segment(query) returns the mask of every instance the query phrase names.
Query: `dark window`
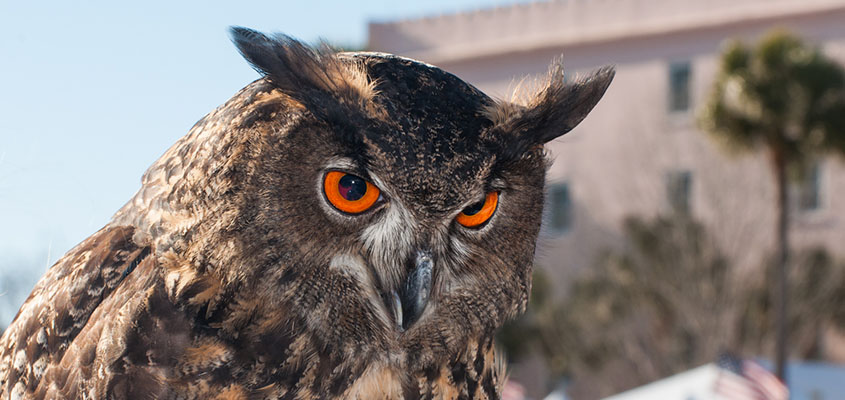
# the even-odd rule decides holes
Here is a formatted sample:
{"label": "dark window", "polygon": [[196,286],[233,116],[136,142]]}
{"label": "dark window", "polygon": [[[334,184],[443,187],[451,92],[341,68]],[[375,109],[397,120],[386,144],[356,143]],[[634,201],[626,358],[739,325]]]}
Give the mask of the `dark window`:
{"label": "dark window", "polygon": [[556,233],[564,233],[571,229],[573,218],[572,202],[568,183],[555,183],[550,185],[549,192],[549,226],[550,230]]}
{"label": "dark window", "polygon": [[669,110],[673,112],[688,111],[690,104],[690,87],[691,67],[689,62],[675,62],[670,64],[669,69]]}
{"label": "dark window", "polygon": [[820,166],[816,163],[810,167],[797,186],[797,202],[798,210],[803,212],[816,210],[820,208],[821,204],[820,199]]}
{"label": "dark window", "polygon": [[666,181],[666,191],[668,204],[674,212],[687,213],[690,211],[690,199],[692,184],[692,177],[690,171],[672,171],[667,174]]}

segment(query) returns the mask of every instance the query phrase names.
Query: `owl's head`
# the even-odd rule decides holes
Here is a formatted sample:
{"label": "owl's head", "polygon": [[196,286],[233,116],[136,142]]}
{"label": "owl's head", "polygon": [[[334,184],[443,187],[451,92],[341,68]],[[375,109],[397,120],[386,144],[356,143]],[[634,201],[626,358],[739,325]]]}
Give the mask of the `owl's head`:
{"label": "owl's head", "polygon": [[[214,283],[196,289],[176,275],[169,284],[175,297],[196,295],[209,285],[220,288],[219,302],[237,302],[243,295],[260,305],[250,321],[266,319],[262,329],[310,334],[319,338],[322,347],[336,353],[389,359],[416,370],[463,350],[470,340],[488,340],[502,323],[525,308],[530,288],[532,261],[541,221],[546,163],[543,145],[574,128],[602,97],[614,74],[608,67],[579,80],[564,81],[561,65],[553,63],[546,84],[520,102],[495,101],[458,78],[429,64],[381,53],[341,53],[312,48],[283,35],[269,37],[247,29],[232,28],[233,41],[244,57],[263,75],[199,123],[148,172],[144,182],[149,198],[135,198],[134,205],[153,208],[138,219],[156,245],[177,259],[171,269],[216,277]],[[210,305],[207,318],[214,318],[214,308]]]}

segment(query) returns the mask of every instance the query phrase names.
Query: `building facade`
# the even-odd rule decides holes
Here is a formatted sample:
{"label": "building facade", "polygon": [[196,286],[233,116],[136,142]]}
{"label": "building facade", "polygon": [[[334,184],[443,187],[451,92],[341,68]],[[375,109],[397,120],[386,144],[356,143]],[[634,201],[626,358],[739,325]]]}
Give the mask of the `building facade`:
{"label": "building facade", "polygon": [[[552,59],[561,56],[567,73],[576,75],[606,64],[615,64],[618,74],[604,98],[581,125],[549,146],[555,162],[550,169],[546,223],[538,250],[538,264],[562,287],[591,264],[600,250],[621,245],[622,223],[627,216],[652,216],[677,210],[687,211],[706,224],[721,247],[743,270],[758,271],[763,258],[774,248],[775,184],[764,155],[730,156],[696,126],[697,112],[710,91],[725,41],[733,37],[752,43],[771,30],[779,27],[793,32],[845,63],[845,0],[565,0],[533,3],[417,19],[370,23],[368,48],[423,60],[453,73],[491,95],[506,98],[522,76],[542,77]],[[823,245],[840,257],[845,256],[845,222],[838,211],[845,210],[845,164],[837,158],[822,159],[803,183],[794,185],[791,241],[795,248]]]}

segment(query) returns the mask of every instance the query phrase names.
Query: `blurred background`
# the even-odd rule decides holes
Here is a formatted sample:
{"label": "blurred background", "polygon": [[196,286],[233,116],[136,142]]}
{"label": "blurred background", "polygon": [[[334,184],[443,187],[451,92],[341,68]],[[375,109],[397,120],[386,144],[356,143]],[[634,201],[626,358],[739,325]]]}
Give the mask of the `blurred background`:
{"label": "blurred background", "polygon": [[[499,338],[511,364],[506,398],[557,399],[677,399],[744,398],[723,391],[726,373],[760,386],[770,399],[783,398],[741,367],[753,362],[778,375],[778,348],[782,347],[791,399],[845,399],[845,216],[845,165],[841,156],[845,151],[845,0],[588,0],[534,1],[440,0],[414,4],[395,2],[251,2],[237,5],[220,2],[148,2],[131,5],[100,1],[45,3],[0,1],[0,219],[0,327],[8,324],[40,275],[68,249],[101,227],[137,189],[142,172],[199,119],[257,76],[230,45],[226,30],[231,24],[288,34],[313,43],[321,38],[342,49],[384,51],[422,60],[454,73],[494,97],[505,98],[524,80],[541,79],[553,59],[561,56],[568,80],[608,63],[616,66],[618,74],[603,100],[580,126],[548,147],[554,161],[549,172],[545,223],[537,254],[534,289],[528,313],[505,327]],[[782,326],[787,341],[779,340],[776,326]]]}

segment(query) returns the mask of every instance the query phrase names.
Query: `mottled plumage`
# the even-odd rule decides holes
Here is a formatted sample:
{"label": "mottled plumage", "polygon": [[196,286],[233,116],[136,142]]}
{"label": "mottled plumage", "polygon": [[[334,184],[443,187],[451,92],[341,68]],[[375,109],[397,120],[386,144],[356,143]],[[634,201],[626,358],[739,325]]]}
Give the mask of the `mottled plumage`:
{"label": "mottled plumage", "polygon": [[[524,310],[530,287],[532,258],[541,220],[546,163],[542,145],[576,126],[599,100],[613,77],[609,68],[572,83],[565,83],[559,65],[552,68],[547,85],[524,104],[497,102],[441,69],[412,60],[379,53],[340,53],[313,49],[284,36],[269,37],[236,27],[232,34],[239,51],[264,75],[196,124],[145,173],[140,190],[107,225],[61,258],[41,279],[0,341],[0,391],[5,399],[246,399],[393,398],[496,399],[503,381],[503,365],[494,354],[493,335],[504,321]],[[322,185],[329,170],[364,178],[380,189],[380,199],[366,211],[350,215],[329,204]],[[481,225],[469,228],[457,223],[455,217],[493,191],[499,196],[494,215]]]}

